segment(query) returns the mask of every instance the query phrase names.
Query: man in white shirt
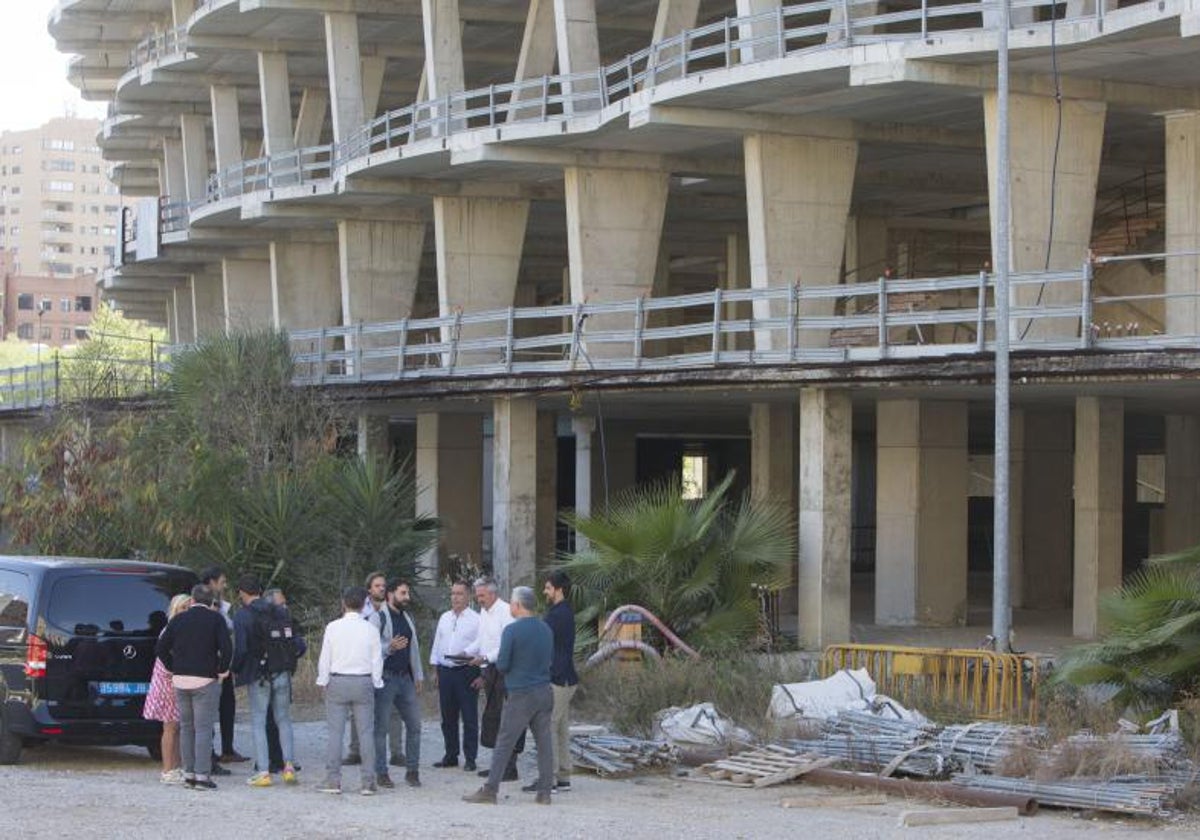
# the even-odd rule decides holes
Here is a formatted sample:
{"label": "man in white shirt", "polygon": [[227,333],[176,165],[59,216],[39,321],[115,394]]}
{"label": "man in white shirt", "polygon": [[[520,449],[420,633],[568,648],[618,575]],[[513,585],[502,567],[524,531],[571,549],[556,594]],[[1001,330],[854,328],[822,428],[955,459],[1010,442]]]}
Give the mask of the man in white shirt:
{"label": "man in white shirt", "polygon": [[[469,664],[483,668],[482,675],[471,684],[476,688],[482,688],[485,699],[479,742],[485,747],[494,748],[499,730],[505,696],[504,678],[494,666],[499,654],[503,629],[514,620],[508,603],[499,597],[497,583],[491,577],[481,577],[474,582],[476,599],[480,605],[480,626],[476,642],[467,646],[466,653],[474,657]],[[524,746],[524,735],[522,734],[511,755],[501,781],[513,781],[517,779],[516,761]],[[479,771],[479,775],[487,777],[488,771]]]}
{"label": "man in white shirt", "polygon": [[327,750],[326,778],[318,791],[335,794],[341,791],[342,743],[348,713],[352,714],[362,750],[361,793],[369,796],[377,792],[374,777],[374,689],[383,687],[383,664],[379,634],[372,624],[362,619],[361,612],[368,593],[363,587],[349,587],[341,597],[346,614],[326,626],[318,665],[317,685],[325,688],[328,745]]}
{"label": "man in white shirt", "polygon": [[460,580],[451,585],[451,608],[440,616],[431,650],[430,663],[435,669],[435,678],[438,689],[444,750],[443,758],[432,765],[438,768],[457,767],[460,747],[459,724],[461,718],[462,732],[461,741],[465,772],[475,771],[478,746],[478,691],[471,685],[479,676],[479,669],[469,664],[466,650],[477,640],[480,623],[479,615],[468,608],[469,596],[468,584]]}

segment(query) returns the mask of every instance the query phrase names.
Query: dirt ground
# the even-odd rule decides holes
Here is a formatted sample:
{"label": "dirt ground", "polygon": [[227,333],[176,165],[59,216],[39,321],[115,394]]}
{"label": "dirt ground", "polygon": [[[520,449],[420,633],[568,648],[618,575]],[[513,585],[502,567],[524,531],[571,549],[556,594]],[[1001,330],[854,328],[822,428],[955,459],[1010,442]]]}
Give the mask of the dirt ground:
{"label": "dirt ground", "polygon": [[[904,810],[936,808],[928,803],[892,798],[885,805],[783,809],[782,798],[848,796],[848,792],[791,784],[763,790],[737,789],[680,780],[667,774],[615,781],[577,773],[570,793],[555,796],[552,808],[538,806],[513,783],[503,785],[499,806],[465,805],[459,797],[476,789],[480,779],[459,769],[437,770],[429,765],[441,755],[441,733],[435,720],[423,727],[420,790],[400,786],[370,799],[357,795],[358,767],[346,768],[341,797],[316,792],[323,775],[324,724],[312,720],[297,725],[297,755],[302,766],[301,785],[260,789],[247,788],[248,764],[233,765],[234,776],[218,778],[219,791],[200,792],[158,783],[158,766],[141,749],[46,746],[26,751],[19,766],[0,766],[0,814],[4,837],[146,838],[178,840],[238,835],[278,838],[362,837],[382,830],[418,833],[424,838],[508,835],[523,838],[748,838],[793,836],[864,839],[897,837],[966,838],[1085,838],[1097,832],[1108,838],[1200,835],[1200,819],[1158,822],[1113,818],[1079,818],[1067,812],[1044,812],[1032,818],[996,823],[915,828],[898,828],[897,819]],[[251,752],[251,739],[244,723],[239,723],[236,742],[241,752]],[[520,764],[523,781],[535,775],[533,759],[526,755]],[[479,764],[487,767],[488,751],[482,750]]]}

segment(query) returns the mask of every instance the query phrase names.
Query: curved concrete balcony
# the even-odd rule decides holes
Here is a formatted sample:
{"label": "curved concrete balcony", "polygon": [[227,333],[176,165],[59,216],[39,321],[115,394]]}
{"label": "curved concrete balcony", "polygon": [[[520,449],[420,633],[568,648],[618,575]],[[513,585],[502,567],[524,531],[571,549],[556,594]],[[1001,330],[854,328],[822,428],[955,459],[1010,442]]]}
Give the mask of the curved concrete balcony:
{"label": "curved concrete balcony", "polygon": [[334,189],[332,180],[333,150],[329,145],[304,148],[276,155],[248,160],[211,175],[206,186],[206,194],[203,202],[191,204],[190,218],[192,223],[233,221],[240,218],[243,198],[253,195],[259,200],[289,200],[328,194]]}

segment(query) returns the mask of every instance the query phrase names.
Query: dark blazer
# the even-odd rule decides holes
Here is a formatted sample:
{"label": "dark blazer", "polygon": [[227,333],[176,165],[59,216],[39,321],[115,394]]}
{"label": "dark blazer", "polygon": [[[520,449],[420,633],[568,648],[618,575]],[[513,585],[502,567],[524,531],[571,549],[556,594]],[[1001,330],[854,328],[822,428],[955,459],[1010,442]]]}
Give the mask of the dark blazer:
{"label": "dark blazer", "polygon": [[171,620],[159,638],[155,649],[156,655],[171,674],[214,678],[229,670],[233,652],[232,640],[225,620],[217,611],[201,606],[194,605]]}

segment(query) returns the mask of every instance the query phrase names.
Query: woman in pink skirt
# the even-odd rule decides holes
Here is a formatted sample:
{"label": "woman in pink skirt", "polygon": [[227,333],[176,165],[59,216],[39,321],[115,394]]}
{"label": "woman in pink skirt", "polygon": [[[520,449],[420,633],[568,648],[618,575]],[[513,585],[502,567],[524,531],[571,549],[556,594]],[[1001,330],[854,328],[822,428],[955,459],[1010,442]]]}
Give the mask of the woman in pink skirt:
{"label": "woman in pink skirt", "polygon": [[[143,718],[162,722],[161,752],[163,769],[159,780],[165,784],[183,784],[179,740],[179,716],[172,684],[172,674],[166,669],[161,660],[156,658],[150,684],[144,705]],[[180,594],[171,599],[168,612],[168,621],[191,606],[192,602],[190,595]]]}

